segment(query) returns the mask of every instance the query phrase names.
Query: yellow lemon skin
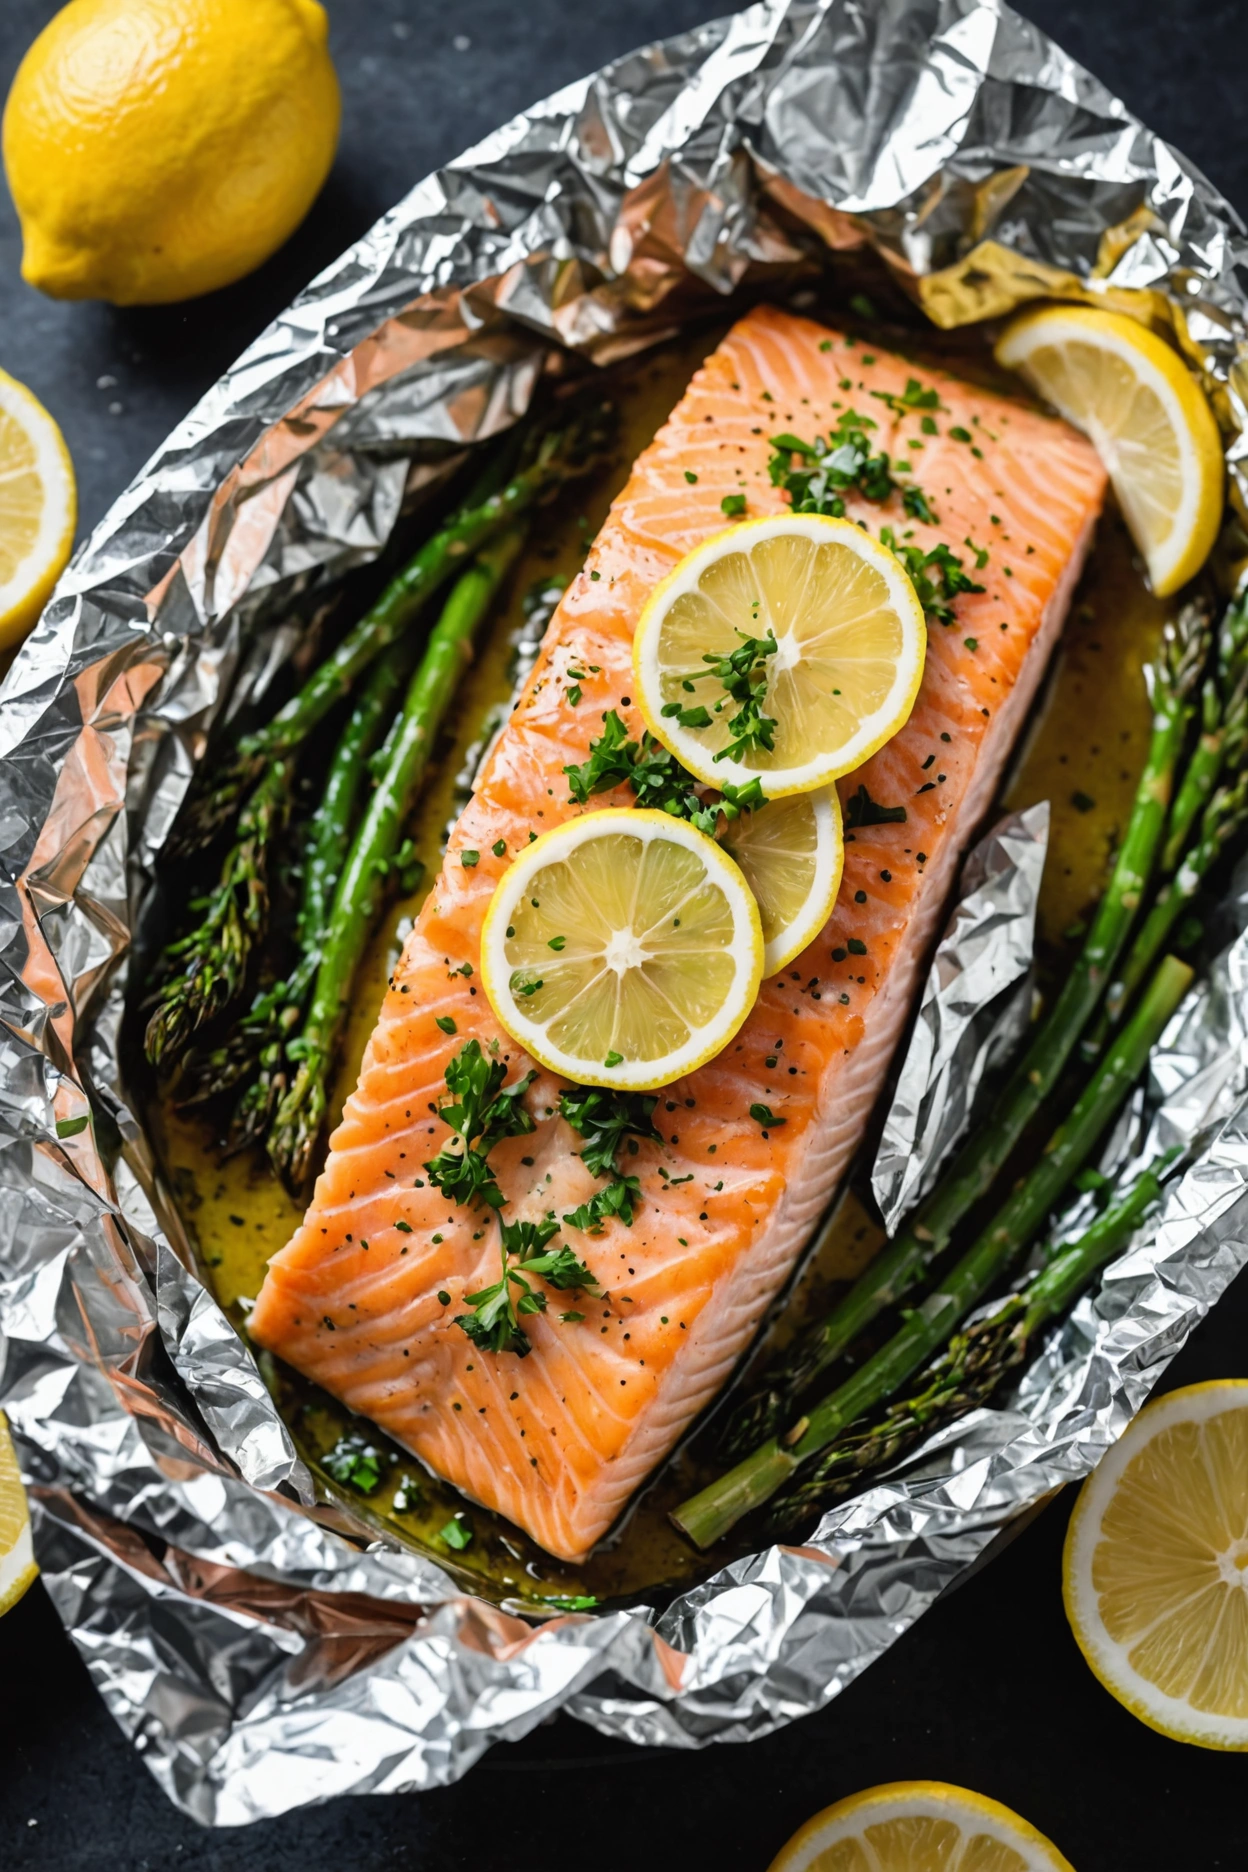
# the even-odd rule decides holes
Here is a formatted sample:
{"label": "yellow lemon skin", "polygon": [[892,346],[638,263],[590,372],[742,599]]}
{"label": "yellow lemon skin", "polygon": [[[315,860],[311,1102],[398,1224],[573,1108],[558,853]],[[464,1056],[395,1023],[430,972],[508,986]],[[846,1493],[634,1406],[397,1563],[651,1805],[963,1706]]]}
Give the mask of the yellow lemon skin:
{"label": "yellow lemon skin", "polygon": [[304,217],[329,171],[337,141],[341,100],[328,46],[328,16],[317,0],[72,0],[34,41],[17,71],[3,118],[3,157],[23,236],[22,277],[54,298],[101,298],[119,305],[169,303],[206,293],[245,276],[281,245]]}

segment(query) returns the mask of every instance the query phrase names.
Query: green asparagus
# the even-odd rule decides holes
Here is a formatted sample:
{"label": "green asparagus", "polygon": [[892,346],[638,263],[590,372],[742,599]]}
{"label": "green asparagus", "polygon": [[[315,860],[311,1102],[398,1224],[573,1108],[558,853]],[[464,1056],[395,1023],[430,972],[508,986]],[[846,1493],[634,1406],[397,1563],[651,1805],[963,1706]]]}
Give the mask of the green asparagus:
{"label": "green asparagus", "polygon": [[848,1427],[888,1398],[949,1339],[955,1326],[1002,1275],[1043,1224],[1058,1197],[1089,1156],[1141,1072],[1151,1048],[1192,979],[1192,970],[1173,957],[1164,959],[1133,1016],[1028,1175],[1019,1184],[964,1256],[941,1277],[938,1289],[905,1315],[902,1325],[881,1348],[780,1437],[773,1435],[743,1462],[673,1512],[672,1522],[700,1548],[712,1546],[744,1515],[761,1506],[809,1460],[827,1449]]}
{"label": "green asparagus", "polygon": [[1038,1330],[1064,1312],[1097,1272],[1120,1253],[1159,1198],[1162,1178],[1174,1152],[1138,1177],[1126,1194],[1104,1211],[1077,1240],[1062,1248],[1019,1292],[1010,1295],[986,1317],[955,1334],[945,1352],[925,1370],[919,1391],[891,1405],[875,1421],[852,1425],[775,1498],[768,1526],[775,1538],[796,1536],[815,1514],[858,1487],[864,1475],[892,1465],[938,1428],[962,1417],[984,1404],[1007,1376],[1026,1362]]}
{"label": "green asparagus", "polygon": [[609,410],[601,405],[542,435],[532,461],[516,471],[505,486],[474,505],[464,507],[422,546],[360,621],[267,725],[239,740],[233,758],[217,766],[204,789],[192,796],[170,847],[171,855],[183,855],[205,846],[223,827],[272,760],[292,754],[378,655],[397,640],[420,610],[478,551],[571,476],[583,472],[602,447],[609,432]]}
{"label": "green asparagus", "polygon": [[283,1041],[300,1018],[313,981],[338,877],[349,847],[352,825],[370,758],[386,726],[412,658],[407,647],[399,643],[377,662],[349,717],[336,747],[305,847],[300,902],[296,926],[296,959],[287,976],[256,996],[250,1009],[222,1044],[188,1059],[179,1088],[179,1104],[185,1108],[209,1102],[247,1079],[229,1128],[228,1146],[241,1149],[263,1133],[285,1086]]}
{"label": "green asparagus", "polygon": [[456,582],[435,626],[384,748],[384,770],[343,866],[302,1032],[287,1043],[287,1056],[297,1063],[297,1072],[276,1113],[267,1143],[271,1161],[290,1189],[302,1189],[325,1117],[329,1079],[346,1013],[349,989],[402,850],[403,830],[439,727],[472,650],[474,634],[522,543],[522,530],[514,527],[495,540]]}
{"label": "green asparagus", "polygon": [[268,874],[270,854],[290,815],[295,763],[287,756],[272,761],[240,816],[234,842],[225,856],[215,890],[190,906],[198,919],[191,933],[169,945],[164,955],[168,970],[156,996],[156,1007],[146,1027],[145,1050],[150,1063],[168,1068],[181,1058],[197,1031],[232,1004],[242,992],[251,950],[267,929],[269,901]]}
{"label": "green asparagus", "polygon": [[1083,947],[1057,999],[994,1106],[990,1118],[969,1137],[938,1184],[891,1243],[885,1246],[834,1310],[798,1339],[759,1389],[744,1400],[729,1422],[722,1446],[725,1457],[743,1453],[774,1432],[802,1391],[825,1370],[884,1308],[896,1302],[946,1249],[958,1222],[984,1194],[1053,1089],[1099,1001],[1138,912],[1152,873],[1208,647],[1208,627],[1202,610],[1189,606],[1167,630],[1153,681],[1153,729],[1131,816],[1105,893]]}

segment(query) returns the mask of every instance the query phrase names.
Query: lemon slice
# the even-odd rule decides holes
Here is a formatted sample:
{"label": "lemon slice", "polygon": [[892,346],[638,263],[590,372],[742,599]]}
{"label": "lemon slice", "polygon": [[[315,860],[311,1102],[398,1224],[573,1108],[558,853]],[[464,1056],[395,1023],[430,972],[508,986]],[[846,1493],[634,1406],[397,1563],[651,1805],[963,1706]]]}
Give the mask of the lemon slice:
{"label": "lemon slice", "polygon": [[1090,437],[1107,470],[1126,520],[1158,597],[1173,593],[1200,571],[1217,535],[1223,509],[1224,461],[1218,429],[1208,402],[1179,356],[1162,340],[1129,316],[1084,308],[1053,306],[1024,314],[1010,325],[995,349],[999,363],[1020,373],[1063,417]]}
{"label": "lemon slice", "polygon": [[[709,785],[743,784],[758,776],[769,799],[810,791],[861,765],[906,723],[921,681],[926,647],[925,619],[911,581],[894,555],[851,522],[814,515],[785,514],[741,523],[696,547],[653,592],[638,623],[633,654],[639,705],[650,731],[696,776]],[[764,640],[772,633],[777,649],[759,661],[767,679],[759,711],[774,724],[772,749],[759,744],[729,755],[740,701],[731,698],[705,660],[740,649],[745,638]]]}
{"label": "lemon slice", "polygon": [[739,866],[759,905],[764,945],[763,975],[772,977],[800,954],[825,926],[834,906],[842,875],[844,854],[839,800],[832,787],[780,799],[726,824],[718,839]]}
{"label": "lemon slice", "polygon": [[0,370],[0,650],[16,643],[34,626],[70,555],[76,522],[76,493],[72,464],[60,431],[52,417],[25,387]]}
{"label": "lemon slice", "polygon": [[769,1872],[938,1872],[1073,1872],[1067,1860],[1032,1826],[1004,1805],[962,1788],[939,1782],[912,1781],[884,1784],[845,1799],[814,1816],[792,1837],[772,1863]]}
{"label": "lemon slice", "polygon": [[695,1069],[729,1043],[752,1006],[761,980],[764,944],[757,905],[738,867],[716,843],[687,824],[658,811],[621,809],[584,815],[542,836],[523,852],[499,883],[483,925],[481,958],[484,989],[501,1025],[541,1064],[579,1083],[631,1089],[657,1088]]}
{"label": "lemon slice", "polygon": [[1109,1692],[1148,1725],[1174,1738],[1217,1749],[1248,1750],[1248,1380],[1191,1385],[1145,1407],[1083,1485],[1069,1526],[1064,1555],[1064,1597],[1073,1633],[1091,1668]]}
{"label": "lemon slice", "polygon": [[0,1412],[0,1615],[9,1610],[21,1597],[37,1575],[25,1496],[6,1420]]}

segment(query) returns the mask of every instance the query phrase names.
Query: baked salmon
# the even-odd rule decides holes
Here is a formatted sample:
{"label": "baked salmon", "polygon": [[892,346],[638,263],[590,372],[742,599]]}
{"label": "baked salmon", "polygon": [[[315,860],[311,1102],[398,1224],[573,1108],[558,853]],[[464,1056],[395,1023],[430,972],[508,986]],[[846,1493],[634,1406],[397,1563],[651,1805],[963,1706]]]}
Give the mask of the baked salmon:
{"label": "baked salmon", "polygon": [[[1058,634],[1103,500],[1106,476],[1090,444],[1058,420],[777,309],[759,308],[741,320],[706,362],[631,476],[553,618],[535,669],[449,842],[444,866],[403,952],[303,1225],[272,1261],[250,1323],[253,1337],[372,1421],[465,1494],[516,1523],[553,1556],[579,1560],[605,1535],[635,1490],[724,1383],[795,1262],[859,1143],[901,1031],[965,843],[987,808]],[[826,433],[849,403],[876,419],[878,442],[924,489],[936,522],[908,521],[894,493],[884,508],[850,497],[848,515],[926,549],[945,543],[984,588],[957,597],[953,623],[931,622],[923,686],[907,726],[840,787],[848,828],[843,882],[831,922],[795,965],[763,984],[755,1009],[727,1051],[661,1095],[654,1116],[663,1138],[627,1160],[643,1191],[632,1226],[609,1220],[600,1235],[562,1231],[605,1291],[597,1300],[552,1292],[547,1312],[525,1318],[530,1354],[482,1352],[454,1322],[465,1296],[498,1280],[497,1230],[489,1211],[459,1208],[429,1183],[423,1167],[449,1137],[439,1113],[448,1061],[469,1038],[498,1045],[513,1077],[531,1064],[494,1021],[479,984],[479,935],[491,894],[512,853],[572,813],[563,767],[582,761],[607,709],[642,731],[631,697],[630,639],[647,595],[683,554],[724,526],[723,498],[745,493],[751,516],[785,507],[766,470],[774,432]],[[573,1210],[598,1188],[558,1107],[560,1082],[543,1073],[526,1094],[536,1131],[498,1144],[489,1158],[514,1220]],[[914,378],[939,393],[939,414],[916,406]],[[749,1112],[758,1103],[784,1122],[765,1131]],[[905,819],[872,823],[875,807],[905,808]],[[593,805],[633,803],[627,787]]]}

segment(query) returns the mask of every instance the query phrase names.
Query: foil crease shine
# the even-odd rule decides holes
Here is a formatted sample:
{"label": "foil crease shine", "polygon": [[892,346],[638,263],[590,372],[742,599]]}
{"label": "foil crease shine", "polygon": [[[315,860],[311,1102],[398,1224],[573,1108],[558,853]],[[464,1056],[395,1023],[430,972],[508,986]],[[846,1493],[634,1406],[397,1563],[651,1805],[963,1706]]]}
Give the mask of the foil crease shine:
{"label": "foil crease shine", "polygon": [[1171,332],[1216,403],[1238,500],[1245,456],[1244,228],[1207,181],[1036,29],[997,0],[774,0],[634,54],[547,99],[419,186],[293,303],[179,426],[86,542],[0,691],[0,1391],[31,1492],[37,1553],[48,1589],[109,1707],[170,1797],[203,1823],[236,1824],[336,1794],[424,1788],[452,1781],[498,1738],[517,1738],[560,1707],[606,1734],[687,1747],[760,1735],[824,1704],[892,1643],[950,1582],[1057,1485],[1083,1475],[1128,1421],[1186,1337],[1248,1259],[1247,962],[1238,941],[1181,1010],[1159,1052],[1151,1124],[1187,1140],[1215,1122],[1159,1215],[1056,1334],[1013,1398],[936,1436],[908,1465],[828,1515],[811,1541],[739,1560],[668,1607],[529,1623],[465,1596],[434,1563],[367,1538],[315,1491],[250,1357],[200,1278],[127,1090],[117,1051],[133,938],[152,900],[162,845],[212,725],[299,647],[288,608],[380,551],[404,508],[450,459],[514,422],[561,349],[608,362],[764,288],[782,295],[869,246],[938,326],[965,324],[1048,294],[1113,306]]}
{"label": "foil crease shine", "polygon": [[963,868],[960,899],[934,955],[872,1169],[871,1183],[888,1235],[931,1188],[946,1157],[971,1122],[984,1079],[1009,1056],[1030,1022],[1035,921],[1049,833],[1049,805],[1044,802],[1000,820],[972,851]]}

